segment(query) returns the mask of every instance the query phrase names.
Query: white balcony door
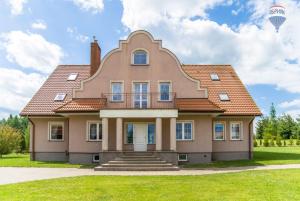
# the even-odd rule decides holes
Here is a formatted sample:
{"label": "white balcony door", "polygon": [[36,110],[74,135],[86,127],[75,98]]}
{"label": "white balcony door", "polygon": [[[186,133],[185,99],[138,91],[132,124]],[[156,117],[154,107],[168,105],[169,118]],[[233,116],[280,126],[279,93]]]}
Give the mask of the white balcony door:
{"label": "white balcony door", "polygon": [[148,106],[148,83],[134,83],[134,89],[133,87],[134,92],[133,99],[134,108],[147,108]]}
{"label": "white balcony door", "polygon": [[147,138],[148,124],[140,123],[136,124],[134,124],[133,134],[134,136],[134,141],[133,139],[134,147],[134,151],[147,151]]}

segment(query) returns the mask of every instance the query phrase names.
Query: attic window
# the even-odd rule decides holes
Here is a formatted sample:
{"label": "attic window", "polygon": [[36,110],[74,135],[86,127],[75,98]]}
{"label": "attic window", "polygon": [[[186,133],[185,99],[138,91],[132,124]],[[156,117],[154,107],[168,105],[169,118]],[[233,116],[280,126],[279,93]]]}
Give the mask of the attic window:
{"label": "attic window", "polygon": [[230,99],[227,93],[222,93],[218,95],[220,96],[219,97],[221,101],[230,101]]}
{"label": "attic window", "polygon": [[210,76],[212,81],[219,81],[220,80],[218,74],[214,73],[211,73]]}
{"label": "attic window", "polygon": [[66,95],[65,93],[57,93],[54,99],[54,101],[63,101],[65,99]]}
{"label": "attic window", "polygon": [[78,73],[73,73],[69,74],[67,81],[68,79],[68,81],[72,81],[76,80],[76,79],[78,75]]}

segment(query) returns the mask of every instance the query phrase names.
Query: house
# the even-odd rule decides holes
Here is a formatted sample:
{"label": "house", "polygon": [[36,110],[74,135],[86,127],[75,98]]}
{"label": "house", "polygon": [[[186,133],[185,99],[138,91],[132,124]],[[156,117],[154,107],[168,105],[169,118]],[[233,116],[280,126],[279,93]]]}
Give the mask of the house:
{"label": "house", "polygon": [[181,163],[205,163],[215,160],[251,159],[252,153],[253,119],[261,113],[234,70],[231,65],[186,65],[181,63],[174,53],[163,47],[161,40],[155,40],[151,34],[145,31],[135,31],[129,35],[127,39],[119,41],[119,47],[109,52],[105,57],[101,58],[101,50],[96,40],[91,43],[91,58],[90,65],[62,65],[57,67],[23,110],[20,115],[28,117],[31,125],[31,138],[30,151],[32,160],[49,161],[68,161],[72,163],[97,163],[104,164],[124,155],[137,154],[149,154],[174,165]]}

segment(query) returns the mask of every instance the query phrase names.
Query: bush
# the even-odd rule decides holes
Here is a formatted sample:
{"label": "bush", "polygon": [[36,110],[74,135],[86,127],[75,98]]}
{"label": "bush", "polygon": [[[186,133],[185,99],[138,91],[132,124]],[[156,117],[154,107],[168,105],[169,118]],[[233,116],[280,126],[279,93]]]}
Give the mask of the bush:
{"label": "bush", "polygon": [[259,145],[262,146],[263,145],[262,140],[261,138],[259,141]]}
{"label": "bush", "polygon": [[280,147],[282,146],[282,139],[280,135],[277,135],[276,140],[276,145]]}
{"label": "bush", "polygon": [[255,138],[253,145],[255,147],[259,146],[258,145],[257,140]]}
{"label": "bush", "polygon": [[286,142],[287,141],[283,140],[283,146],[286,146]]}
{"label": "bush", "polygon": [[0,157],[2,157],[2,155],[12,153],[13,151],[18,152],[20,151],[21,147],[22,136],[20,132],[20,131],[17,130],[9,126],[5,125],[0,125]]}
{"label": "bush", "polygon": [[293,144],[293,138],[291,136],[289,140],[289,145],[292,146]]}
{"label": "bush", "polygon": [[299,147],[300,143],[300,140],[299,137],[296,141],[296,145],[298,145]]}
{"label": "bush", "polygon": [[270,141],[269,145],[272,146],[274,146],[275,145],[273,136],[270,140]]}

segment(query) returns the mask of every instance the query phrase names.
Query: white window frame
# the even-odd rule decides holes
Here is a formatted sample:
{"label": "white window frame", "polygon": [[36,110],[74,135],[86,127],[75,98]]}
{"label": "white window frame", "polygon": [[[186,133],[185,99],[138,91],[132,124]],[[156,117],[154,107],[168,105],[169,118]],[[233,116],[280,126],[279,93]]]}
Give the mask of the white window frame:
{"label": "white window frame", "polygon": [[[123,102],[124,100],[124,80],[111,80],[110,83],[110,90],[111,94],[110,101],[113,102]],[[121,83],[121,100],[113,100],[113,94],[114,96],[113,89],[113,84],[115,83]]]}
{"label": "white window frame", "polygon": [[70,73],[67,79],[67,81],[75,81],[77,79],[78,75],[78,73]]}
{"label": "white window frame", "polygon": [[[188,161],[188,154],[179,153],[178,156],[178,161],[180,162],[184,162]],[[186,159],[180,159],[180,155],[185,155],[186,157]]]}
{"label": "white window frame", "polygon": [[[48,140],[51,141],[61,142],[64,141],[64,122],[62,121],[49,121],[48,124]],[[52,139],[51,130],[52,132],[52,125],[61,125],[62,127],[62,139]]]}
{"label": "white window frame", "polygon": [[[230,124],[230,140],[235,141],[241,141],[243,138],[243,122],[241,121],[231,121]],[[240,126],[240,132],[239,139],[233,139],[232,136],[233,136],[232,133],[233,135],[232,128],[232,124],[239,124]]]}
{"label": "white window frame", "polygon": [[[215,121],[213,125],[213,140],[216,141],[225,141],[226,139],[226,122],[224,121]],[[223,133],[224,131],[223,138],[224,139],[218,139],[216,138],[215,125],[217,124],[223,124],[224,128]]]}
{"label": "white window frame", "polygon": [[[65,100],[67,94],[65,93],[57,93],[54,98],[54,101],[59,102],[61,102]],[[61,99],[59,99],[59,96],[63,96],[63,98]]]}
{"label": "white window frame", "polygon": [[148,80],[132,80],[132,84],[131,89],[132,87],[131,91],[132,89],[132,98],[131,96],[132,102],[132,106],[134,109],[134,102],[135,100],[133,95],[136,93],[135,90],[135,84],[142,83],[147,83],[147,109],[150,108],[151,104],[150,89],[150,81]]}
{"label": "white window frame", "polygon": [[[149,53],[146,49],[140,48],[133,50],[131,54],[131,65],[138,66],[142,66],[149,65]],[[137,51],[145,51],[146,53],[146,64],[135,64],[134,61],[134,53]]]}
{"label": "white window frame", "polygon": [[[98,142],[103,140],[101,139],[99,139],[99,124],[103,124],[102,123],[101,121],[89,120],[87,121],[86,132],[86,141],[93,142]],[[97,133],[97,138],[96,140],[92,139],[90,139],[90,125],[92,124],[97,124],[97,128],[96,135]]]}
{"label": "white window frame", "polygon": [[220,81],[219,75],[216,73],[211,73],[210,76],[211,80],[214,81]]}
{"label": "white window frame", "polygon": [[[224,92],[220,93],[219,92],[219,97],[220,101],[225,102],[226,101],[230,101],[230,97],[229,97],[228,93]],[[227,96],[227,98],[223,99],[221,97],[223,96]]]}
{"label": "white window frame", "polygon": [[[177,124],[177,123],[181,123],[182,125],[182,139],[177,139],[177,135],[176,137],[176,141],[193,141],[194,139],[194,121],[192,120],[183,120],[179,121],[176,121],[176,126]],[[184,139],[184,124],[186,123],[191,123],[191,127],[192,131],[191,132],[191,139]]]}
{"label": "white window frame", "polygon": [[[159,80],[158,83],[158,93],[159,91],[158,96],[158,101],[167,102],[173,101],[172,100],[172,94],[171,96],[172,92],[172,82],[169,80]],[[169,83],[169,99],[167,100],[161,100],[161,84],[163,83]]]}

